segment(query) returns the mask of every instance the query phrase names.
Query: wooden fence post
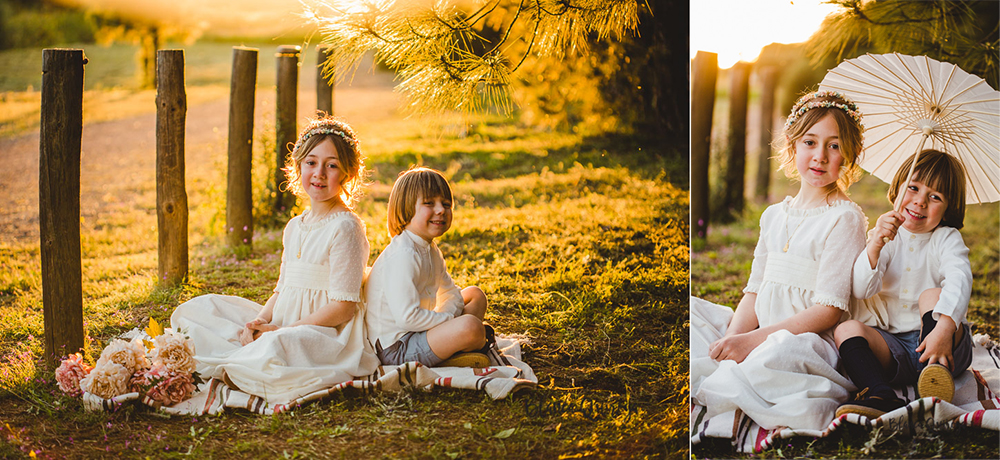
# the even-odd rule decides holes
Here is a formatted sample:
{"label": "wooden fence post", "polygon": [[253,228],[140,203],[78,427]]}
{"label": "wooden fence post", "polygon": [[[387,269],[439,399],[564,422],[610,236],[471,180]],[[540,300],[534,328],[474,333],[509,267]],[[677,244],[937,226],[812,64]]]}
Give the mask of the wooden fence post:
{"label": "wooden fence post", "polygon": [[772,167],[770,162],[771,152],[771,142],[773,138],[774,98],[778,71],[772,66],[761,68],[759,73],[762,83],[760,110],[760,120],[759,129],[760,133],[758,147],[758,162],[755,192],[756,197],[764,202],[768,202],[769,182]]}
{"label": "wooden fence post", "polygon": [[326,45],[319,45],[317,48],[316,90],[317,98],[317,111],[322,112],[328,115],[333,115],[334,103],[334,84],[333,86],[334,72],[332,66],[329,72],[324,75],[324,65],[331,53],[331,49]]}
{"label": "wooden fence post", "polygon": [[715,98],[715,89],[718,70],[716,53],[698,51],[692,65],[691,116],[691,222],[693,236],[704,238],[707,234],[707,228],[709,224],[709,165],[712,122]]}
{"label": "wooden fence post", "polygon": [[725,183],[722,211],[730,216],[735,216],[742,212],[744,207],[744,186],[746,147],[746,130],[748,83],[751,64],[740,60],[730,69],[729,118],[729,141],[728,158],[726,166]]}
{"label": "wooden fence post", "polygon": [[294,196],[289,192],[281,190],[281,184],[287,180],[282,170],[290,145],[295,143],[298,134],[296,121],[297,109],[298,63],[301,47],[290,45],[283,45],[278,47],[276,55],[277,62],[276,129],[276,158],[274,174],[274,184],[275,200],[273,209],[276,215],[288,215],[295,201]]}
{"label": "wooden fence post", "polygon": [[258,49],[235,46],[233,52],[229,116],[227,188],[226,217],[227,241],[229,248],[243,246],[252,247],[253,236],[252,165],[252,144],[256,77],[258,62]]}
{"label": "wooden fence post", "polygon": [[44,49],[43,53],[39,158],[39,217],[45,359],[57,362],[62,356],[79,351],[84,345],[80,219],[80,173],[84,68],[87,60],[81,49]]}
{"label": "wooden fence post", "polygon": [[156,187],[158,234],[158,277],[162,284],[176,284],[184,281],[188,272],[188,208],[185,184],[185,141],[186,95],[184,83],[184,50],[158,50],[157,55]]}

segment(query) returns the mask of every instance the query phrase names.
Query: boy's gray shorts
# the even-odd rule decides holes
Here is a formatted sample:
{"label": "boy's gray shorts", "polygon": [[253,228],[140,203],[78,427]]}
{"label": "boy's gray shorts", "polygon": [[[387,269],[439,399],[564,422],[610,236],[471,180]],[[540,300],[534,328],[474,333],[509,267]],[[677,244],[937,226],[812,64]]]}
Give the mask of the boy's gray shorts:
{"label": "boy's gray shorts", "polygon": [[427,340],[427,331],[419,332],[407,332],[391,345],[383,349],[377,339],[375,346],[377,355],[380,361],[384,365],[398,365],[407,362],[417,361],[426,366],[433,367],[443,361],[431,349]]}
{"label": "boy's gray shorts", "polygon": [[[910,385],[915,384],[922,370],[928,365],[919,361],[920,354],[914,350],[920,345],[920,330],[893,334],[876,328],[886,342],[893,357],[897,363],[897,370],[895,376],[891,376],[890,385]],[[969,325],[962,323],[963,332],[962,337],[957,343],[953,344],[952,354],[953,358],[953,368],[951,372],[953,376],[957,376],[971,365],[973,345]]]}

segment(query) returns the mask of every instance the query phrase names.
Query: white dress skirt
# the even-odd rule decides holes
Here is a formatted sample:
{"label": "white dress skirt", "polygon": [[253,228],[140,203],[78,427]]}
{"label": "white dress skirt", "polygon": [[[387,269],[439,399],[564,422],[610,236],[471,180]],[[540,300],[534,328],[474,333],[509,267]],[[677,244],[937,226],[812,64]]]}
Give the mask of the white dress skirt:
{"label": "white dress skirt", "polygon": [[[741,411],[764,428],[823,429],[832,421],[837,406],[846,401],[849,393],[855,389],[849,380],[837,371],[838,355],[832,336],[832,329],[819,334],[807,333],[795,335],[784,329],[773,333],[740,363],[730,360],[718,362],[709,358],[708,346],[723,336],[733,315],[733,309],[696,298],[691,298],[691,375],[692,403],[707,407],[707,419],[729,412]],[[867,220],[854,202],[840,201],[828,206],[805,210],[789,208],[790,197],[782,202],[771,206],[761,216],[761,232],[754,254],[749,281],[743,292],[757,294],[755,310],[759,326],[768,327],[816,304],[829,305],[849,311],[851,289],[851,269],[855,258],[864,249]]]}
{"label": "white dress skirt", "polygon": [[304,395],[374,372],[379,362],[365,337],[364,314],[361,292],[369,250],[363,222],[352,212],[340,212],[308,225],[302,224],[302,215],[291,219],[284,230],[282,260],[271,324],[285,326],[293,323],[335,300],[356,302],[358,306],[353,318],[338,328],[309,325],[286,327],[261,334],[257,340],[245,346],[240,345],[238,334],[264,307],[256,302],[234,296],[206,295],[195,298],[177,307],[171,317],[171,327],[193,338],[197,370],[204,379],[221,378],[223,371],[240,390],[263,398],[270,404],[282,404]]}

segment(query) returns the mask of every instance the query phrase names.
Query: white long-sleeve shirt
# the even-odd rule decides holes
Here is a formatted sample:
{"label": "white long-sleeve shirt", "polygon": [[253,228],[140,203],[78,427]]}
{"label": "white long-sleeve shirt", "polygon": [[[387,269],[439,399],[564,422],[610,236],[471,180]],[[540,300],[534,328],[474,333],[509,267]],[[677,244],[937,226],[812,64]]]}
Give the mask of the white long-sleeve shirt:
{"label": "white long-sleeve shirt", "polygon": [[366,284],[367,320],[368,337],[373,345],[379,341],[381,348],[387,348],[408,331],[425,331],[463,313],[464,303],[461,291],[455,284],[447,271],[443,257],[436,245],[404,229],[400,235],[395,236],[379,256],[373,266]]}
{"label": "white long-sleeve shirt", "polygon": [[901,226],[895,239],[886,244],[881,251],[875,269],[872,268],[865,250],[856,259],[853,272],[853,295],[857,300],[853,317],[868,325],[893,333],[912,331],[921,329],[921,320],[918,304],[919,294],[928,289],[941,287],[941,295],[933,310],[934,319],[946,314],[958,325],[965,322],[971,293],[972,274],[968,255],[969,251],[959,231],[951,227],[940,227],[929,233],[913,234]]}

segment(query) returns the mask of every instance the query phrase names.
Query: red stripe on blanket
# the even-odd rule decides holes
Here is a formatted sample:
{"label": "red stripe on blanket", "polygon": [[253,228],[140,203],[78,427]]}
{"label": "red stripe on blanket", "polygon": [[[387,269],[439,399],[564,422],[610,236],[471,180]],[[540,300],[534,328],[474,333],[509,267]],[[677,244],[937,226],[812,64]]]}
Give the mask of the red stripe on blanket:
{"label": "red stripe on blanket", "polygon": [[770,431],[762,428],[758,428],[758,430],[755,443],[755,447],[754,451],[759,452],[763,451],[766,447],[765,448],[764,442],[768,437]]}
{"label": "red stripe on blanket", "polygon": [[976,410],[972,415],[972,421],[971,426],[977,427],[981,427],[983,418],[985,411],[981,410]]}
{"label": "red stripe on blanket", "polygon": [[442,379],[442,382],[441,386],[446,387],[451,387],[452,377],[446,377]]}
{"label": "red stripe on blanket", "polygon": [[989,386],[978,370],[970,369],[977,383],[977,399],[981,401],[984,400],[991,399],[993,396],[992,392],[989,387]]}

